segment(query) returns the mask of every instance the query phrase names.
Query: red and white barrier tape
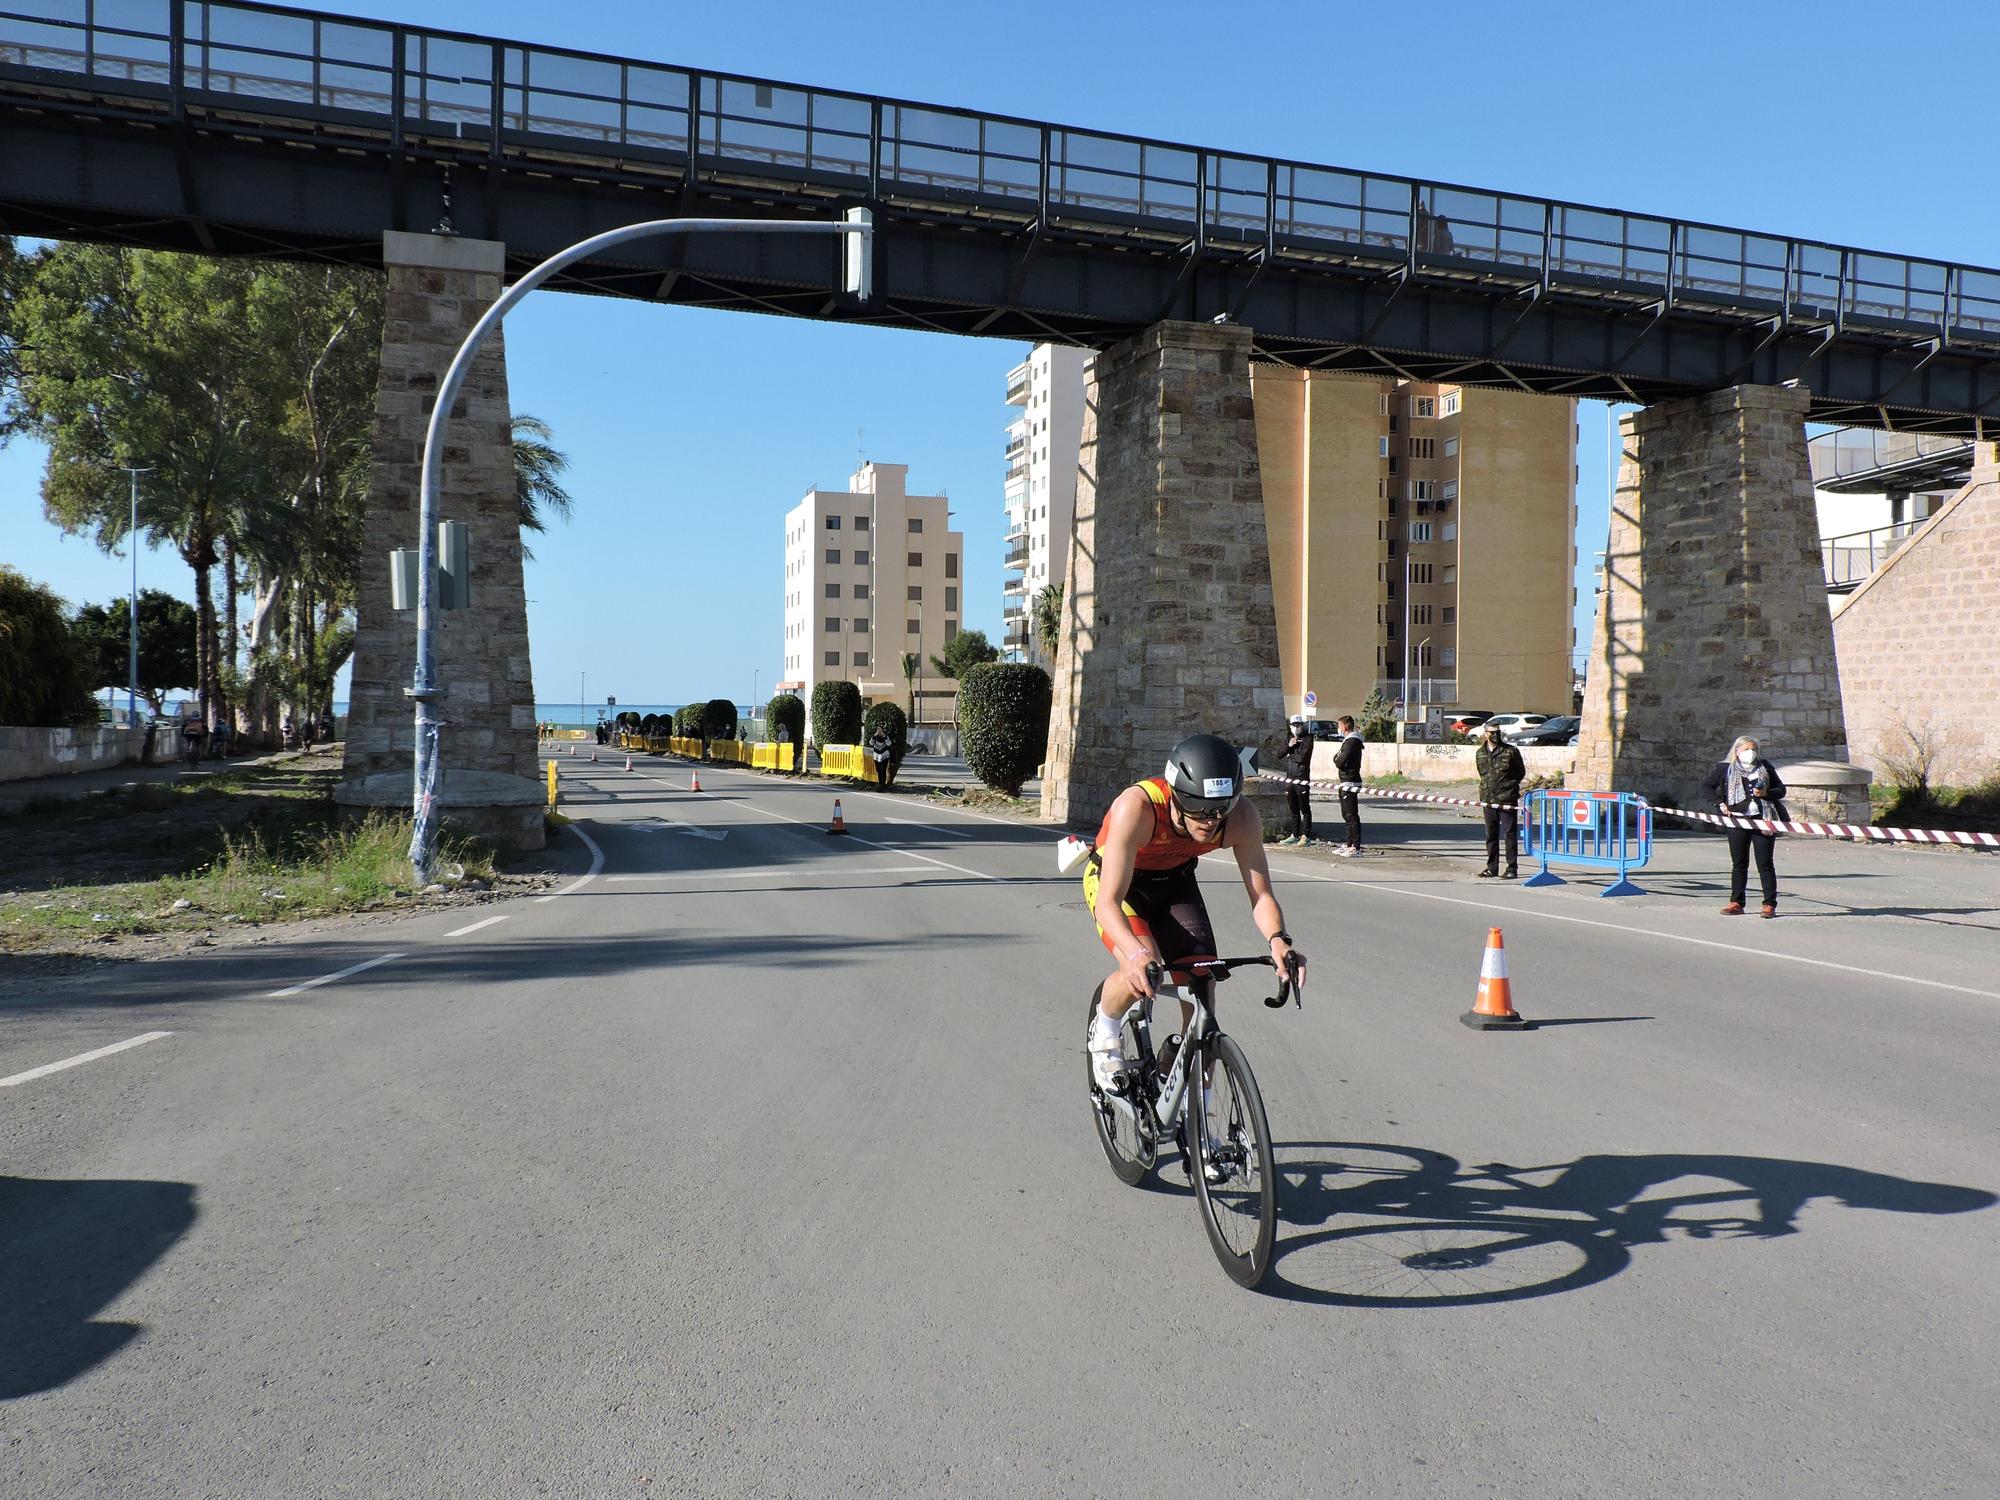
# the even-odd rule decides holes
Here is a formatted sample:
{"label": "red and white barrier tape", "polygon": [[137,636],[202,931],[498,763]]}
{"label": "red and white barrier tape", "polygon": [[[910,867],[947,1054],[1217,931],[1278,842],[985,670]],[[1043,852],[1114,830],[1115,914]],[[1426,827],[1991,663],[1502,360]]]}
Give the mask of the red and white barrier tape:
{"label": "red and white barrier tape", "polygon": [[[1748,828],[1756,831],[1890,843],[1928,843],[1967,847],[2000,848],[2000,834],[1956,830],[1910,829],[1797,820],[1755,819],[1720,813],[1713,814],[1649,805],[1648,810],[1656,815],[1703,823],[1722,828]],[[1309,781],[1263,773],[1256,779],[1329,791],[1349,790],[1378,798],[1480,808],[1491,806],[1504,810],[1515,806],[1331,781]]]}

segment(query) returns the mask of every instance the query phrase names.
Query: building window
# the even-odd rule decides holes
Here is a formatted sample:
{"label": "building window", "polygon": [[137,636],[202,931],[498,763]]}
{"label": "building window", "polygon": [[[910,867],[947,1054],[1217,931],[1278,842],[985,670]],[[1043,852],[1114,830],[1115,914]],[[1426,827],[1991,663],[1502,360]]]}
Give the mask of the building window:
{"label": "building window", "polygon": [[1420,644],[1417,649],[1417,659],[1414,664],[1420,668],[1430,668],[1433,664],[1433,654],[1431,648],[1428,644]]}
{"label": "building window", "polygon": [[1442,609],[1442,623],[1446,625],[1454,625],[1456,620],[1456,605],[1444,605]]}
{"label": "building window", "polygon": [[840,629],[840,619],[837,615],[823,618],[823,628],[826,633],[837,633]]}
{"label": "building window", "polygon": [[1455,668],[1456,662],[1456,653],[1454,647],[1446,646],[1440,649],[1439,658],[1441,666],[1448,668]]}
{"label": "building window", "polygon": [[870,587],[866,584],[854,584],[853,589],[853,597],[857,600],[867,600],[870,595]]}
{"label": "building window", "polygon": [[1410,498],[1417,501],[1429,501],[1432,497],[1432,482],[1428,480],[1413,480],[1409,482]]}
{"label": "building window", "polygon": [[1429,563],[1413,563],[1411,567],[1411,582],[1415,585],[1430,585],[1433,580],[1433,565]]}
{"label": "building window", "polygon": [[919,534],[923,532],[923,522],[921,517],[911,517],[908,521],[908,532],[912,534]]}
{"label": "building window", "polygon": [[1378,601],[1376,613],[1378,627],[1384,623],[1384,606]]}
{"label": "building window", "polygon": [[921,568],[923,564],[923,554],[919,552],[909,552],[907,556],[907,566],[911,568]]}
{"label": "building window", "polygon": [[1398,583],[1396,578],[1392,576],[1387,579],[1387,598],[1392,601],[1398,599]]}
{"label": "building window", "polygon": [[1387,394],[1381,394],[1378,398],[1378,413],[1381,415],[1388,415],[1390,410],[1390,396]]}
{"label": "building window", "polygon": [[1390,438],[1382,435],[1379,439],[1378,457],[1387,459],[1390,455]]}
{"label": "building window", "polygon": [[866,617],[854,617],[853,622],[853,631],[858,634],[870,633],[870,620]]}
{"label": "building window", "polygon": [[837,599],[841,596],[840,591],[841,586],[837,583],[827,583],[825,586],[825,597],[829,599]]}
{"label": "building window", "polygon": [[1455,541],[1457,534],[1457,522],[1446,521],[1443,525],[1441,535],[1442,541],[1447,542]]}
{"label": "building window", "polygon": [[959,554],[948,552],[945,557],[945,578],[950,579],[955,579],[959,577]]}
{"label": "building window", "polygon": [[1444,442],[1443,455],[1448,458],[1458,455],[1459,441],[1455,436],[1446,438]]}
{"label": "building window", "polygon": [[948,612],[955,612],[958,607],[958,588],[948,586],[945,590],[945,607]]}
{"label": "building window", "polygon": [[959,632],[957,620],[949,618],[945,622],[945,637],[948,644]]}
{"label": "building window", "polygon": [[836,651],[829,651],[824,654],[824,665],[836,668],[840,665],[840,653]]}
{"label": "building window", "polygon": [[1391,496],[1388,500],[1387,505],[1387,513],[1391,518],[1398,516],[1398,503],[1395,497]]}
{"label": "building window", "polygon": [[1392,615],[1386,622],[1386,632],[1389,639],[1394,641],[1398,636],[1398,621]]}
{"label": "building window", "polygon": [[1407,440],[1407,452],[1410,457],[1430,460],[1434,455],[1435,440],[1428,437],[1420,438],[1412,437]]}
{"label": "building window", "polygon": [[1426,397],[1417,397],[1414,403],[1414,415],[1419,418],[1429,419],[1435,417],[1436,405],[1434,398]]}
{"label": "building window", "polygon": [[869,561],[869,552],[865,549],[855,549],[852,553],[852,562],[859,566],[866,566]]}
{"label": "building window", "polygon": [[830,531],[842,529],[842,518],[837,515],[828,515],[825,519],[825,528]]}
{"label": "building window", "polygon": [[1411,607],[1411,623],[1416,624],[1427,625],[1432,623],[1432,605],[1413,603]]}
{"label": "building window", "polygon": [[1398,459],[1393,455],[1388,458],[1388,471],[1391,476],[1395,475],[1398,471]]}
{"label": "building window", "polygon": [[852,666],[865,668],[868,663],[868,654],[865,652],[856,652],[852,654]]}
{"label": "building window", "polygon": [[921,585],[913,585],[908,587],[907,594],[907,599],[911,601],[921,601],[923,597],[923,591]]}
{"label": "building window", "polygon": [[838,547],[825,549],[824,556],[824,562],[831,565],[840,563],[841,551]]}
{"label": "building window", "polygon": [[1388,539],[1388,556],[1393,559],[1398,556],[1398,542],[1396,538],[1392,537]]}
{"label": "building window", "polygon": [[854,529],[858,532],[867,532],[870,528],[869,516],[863,515],[854,517]]}
{"label": "building window", "polygon": [[1457,578],[1457,568],[1455,564],[1444,564],[1442,582],[1448,585],[1455,585]]}
{"label": "building window", "polygon": [[915,636],[920,635],[920,621],[913,618],[906,621],[906,629],[908,635]]}
{"label": "building window", "polygon": [[1454,391],[1444,395],[1442,399],[1442,413],[1447,416],[1454,415],[1460,411],[1461,397],[1459,392]]}
{"label": "building window", "polygon": [[1389,484],[1386,478],[1378,478],[1378,499],[1386,499],[1390,498]]}
{"label": "building window", "polygon": [[1448,480],[1443,482],[1441,489],[1440,497],[1443,501],[1448,502],[1456,500],[1458,492],[1458,482],[1454,480]]}
{"label": "building window", "polygon": [[1414,543],[1429,543],[1432,539],[1432,523],[1428,521],[1411,522],[1410,531],[1410,540]]}

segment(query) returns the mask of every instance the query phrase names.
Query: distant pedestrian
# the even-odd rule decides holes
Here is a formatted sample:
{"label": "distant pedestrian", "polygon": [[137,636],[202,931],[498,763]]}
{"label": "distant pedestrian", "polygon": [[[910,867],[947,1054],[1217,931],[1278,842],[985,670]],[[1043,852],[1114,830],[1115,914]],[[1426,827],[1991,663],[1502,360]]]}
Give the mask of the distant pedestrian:
{"label": "distant pedestrian", "polygon": [[1341,736],[1334,757],[1336,774],[1339,782],[1338,800],[1345,827],[1345,842],[1339,853],[1343,858],[1357,856],[1362,853],[1359,805],[1363,759],[1363,742],[1351,716],[1341,715],[1336,722]]}
{"label": "distant pedestrian", "polygon": [[885,729],[879,725],[865,743],[865,750],[875,765],[877,783],[885,789],[892,784],[894,773],[894,744]]}
{"label": "distant pedestrian", "polygon": [[1289,735],[1280,756],[1280,763],[1287,778],[1286,791],[1292,834],[1280,842],[1287,845],[1302,846],[1312,842],[1314,837],[1310,800],[1311,759],[1314,742],[1304,715],[1293,715],[1288,723]]}
{"label": "distant pedestrian", "polygon": [[[1711,768],[1704,781],[1703,790],[1723,812],[1750,819],[1784,819],[1787,814],[1782,802],[1786,789],[1772,763],[1763,757],[1756,739],[1741,735],[1732,745],[1728,757]],[[1744,914],[1749,859],[1754,851],[1761,888],[1763,918],[1776,916],[1775,834],[1741,825],[1726,828],[1731,857],[1730,894],[1723,915]]]}
{"label": "distant pedestrian", "polygon": [[[1478,873],[1481,878],[1518,879],[1519,824],[1518,807],[1526,766],[1519,748],[1505,742],[1498,727],[1488,724],[1483,729],[1475,760],[1485,826],[1486,856],[1484,868]],[[1499,861],[1500,844],[1505,839],[1505,865],[1503,874]]]}

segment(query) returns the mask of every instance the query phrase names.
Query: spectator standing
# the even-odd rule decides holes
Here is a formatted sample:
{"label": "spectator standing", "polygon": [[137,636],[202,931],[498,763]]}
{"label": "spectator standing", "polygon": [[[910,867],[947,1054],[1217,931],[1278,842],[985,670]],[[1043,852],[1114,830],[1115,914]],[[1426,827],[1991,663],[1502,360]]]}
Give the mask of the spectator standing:
{"label": "spectator standing", "polygon": [[894,772],[894,744],[880,724],[866,742],[865,749],[875,765],[877,783],[885,789],[892,784]]}
{"label": "spectator standing", "polygon": [[1280,842],[1286,845],[1302,846],[1313,841],[1314,835],[1310,802],[1311,759],[1314,742],[1303,715],[1293,715],[1289,721],[1289,736],[1280,756],[1280,763],[1287,778],[1286,794],[1291,820],[1292,834]]}
{"label": "spectator standing", "polygon": [[[1741,735],[1733,742],[1728,757],[1711,768],[1702,787],[1724,812],[1746,819],[1784,819],[1787,813],[1781,802],[1786,790],[1773,764],[1762,756],[1756,739]],[[1776,834],[1734,824],[1725,830],[1731,853],[1730,895],[1721,912],[1731,916],[1744,914],[1749,859],[1754,851],[1761,888],[1761,917],[1776,917],[1776,884],[1774,850]]]}
{"label": "spectator standing", "polygon": [[[1526,767],[1520,749],[1504,741],[1498,728],[1489,724],[1483,728],[1475,760],[1486,835],[1486,859],[1480,878],[1518,879],[1519,825],[1518,805]],[[1505,838],[1504,875],[1499,862],[1500,843]]]}
{"label": "spectator standing", "polygon": [[1363,741],[1351,716],[1343,715],[1336,722],[1341,735],[1335,754],[1335,768],[1339,783],[1338,800],[1345,827],[1345,843],[1338,853],[1343,857],[1357,856],[1362,852],[1359,804],[1363,758]]}

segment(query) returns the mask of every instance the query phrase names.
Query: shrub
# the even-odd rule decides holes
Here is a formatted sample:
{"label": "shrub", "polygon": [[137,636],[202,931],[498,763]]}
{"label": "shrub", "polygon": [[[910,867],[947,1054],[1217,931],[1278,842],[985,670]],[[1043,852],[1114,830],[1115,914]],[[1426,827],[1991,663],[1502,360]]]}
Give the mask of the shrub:
{"label": "shrub", "polygon": [[701,704],[688,704],[674,712],[673,721],[675,734],[682,737],[699,737],[701,732],[700,718],[705,705]]}
{"label": "shrub", "polygon": [[707,701],[700,709],[701,728],[708,738],[714,740],[731,740],[735,738],[738,724],[737,708],[733,701],[718,698]]}
{"label": "shrub", "polygon": [[1370,692],[1357,715],[1356,724],[1364,742],[1375,743],[1394,742],[1396,732],[1396,721],[1392,704],[1378,690]]}
{"label": "shrub", "polygon": [[892,744],[894,757],[899,760],[906,756],[908,741],[908,719],[902,708],[894,703],[886,700],[870,705],[863,716],[862,731],[864,739],[871,737],[878,726],[885,730]]}
{"label": "shrub", "polygon": [[89,662],[65,615],[63,601],[48,588],[35,583],[15,569],[0,564],[0,723],[19,726],[60,727],[96,725],[99,717],[89,678]]}
{"label": "shrub", "polygon": [[858,687],[850,680],[820,682],[814,686],[812,697],[812,731],[814,741],[818,746],[856,744],[862,739],[862,702]]}
{"label": "shrub", "polygon": [[990,663],[973,666],[960,681],[957,710],[966,765],[986,784],[1009,795],[1018,795],[1021,785],[1045,759],[1052,697],[1051,679],[1042,668],[1030,664]]}
{"label": "shrub", "polygon": [[781,726],[788,731],[790,742],[796,747],[795,754],[801,753],[804,742],[805,709],[803,701],[792,693],[782,693],[772,697],[765,706],[765,722],[767,735],[774,740]]}

